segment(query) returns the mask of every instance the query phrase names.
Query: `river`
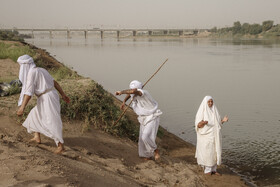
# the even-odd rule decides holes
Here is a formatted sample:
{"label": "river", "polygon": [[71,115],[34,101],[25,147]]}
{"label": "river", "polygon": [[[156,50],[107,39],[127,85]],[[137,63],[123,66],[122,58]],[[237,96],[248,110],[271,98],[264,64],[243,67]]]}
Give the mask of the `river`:
{"label": "river", "polygon": [[163,112],[160,125],[188,142],[196,144],[196,134],[194,128],[194,119],[198,108],[204,96],[211,95],[222,116],[229,115],[229,122],[224,124],[222,130],[223,156],[223,163],[227,165],[240,174],[262,185],[280,184],[280,82],[280,42],[267,40],[242,40],[220,39],[166,38],[124,38],[118,39],[108,37],[102,40],[96,37],[89,38],[75,37],[68,39],[60,37],[49,39],[47,35],[26,40],[27,42],[47,50],[53,56],[82,75],[91,78],[101,84],[104,88],[113,93],[118,90],[127,89],[130,82],[135,79],[145,82],[164,61],[167,57],[169,60],[156,76],[145,87],[159,103],[159,107]]}

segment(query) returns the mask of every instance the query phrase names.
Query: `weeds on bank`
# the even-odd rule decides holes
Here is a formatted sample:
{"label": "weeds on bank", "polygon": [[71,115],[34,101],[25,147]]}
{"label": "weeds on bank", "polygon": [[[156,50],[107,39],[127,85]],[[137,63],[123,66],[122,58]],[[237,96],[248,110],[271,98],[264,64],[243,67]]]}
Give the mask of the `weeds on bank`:
{"label": "weeds on bank", "polygon": [[136,142],[138,135],[138,127],[134,125],[133,126],[126,116],[122,118],[117,126],[112,126],[116,119],[117,120],[120,115],[122,111],[114,103],[112,96],[108,92],[104,90],[102,86],[98,84],[93,81],[91,81],[90,85],[86,86],[86,89],[81,86],[80,90],[78,87],[76,91],[69,93],[68,97],[69,96],[71,100],[71,104],[66,104],[63,100],[61,103],[61,113],[66,117],[71,120],[72,119],[84,120],[85,124],[84,129],[85,130],[89,129],[90,125],[93,125],[111,134],[127,137]]}
{"label": "weeds on bank", "polygon": [[3,42],[0,42],[0,59],[5,59],[9,58],[13,60],[15,62],[17,61],[18,57],[22,55],[27,54],[31,56],[35,56],[36,52],[31,49],[27,46],[21,46],[17,44],[7,44]]}
{"label": "weeds on bank", "polygon": [[55,80],[59,81],[63,79],[75,78],[80,77],[75,72],[65,66],[64,66],[54,69],[51,70],[50,73]]}

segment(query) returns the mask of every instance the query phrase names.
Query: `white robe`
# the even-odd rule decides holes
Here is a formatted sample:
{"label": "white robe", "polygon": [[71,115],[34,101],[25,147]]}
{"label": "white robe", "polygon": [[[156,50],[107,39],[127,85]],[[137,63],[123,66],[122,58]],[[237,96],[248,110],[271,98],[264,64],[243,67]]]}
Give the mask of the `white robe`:
{"label": "white robe", "polygon": [[25,95],[33,96],[34,94],[38,96],[37,100],[37,104],[30,112],[27,118],[23,124],[24,127],[26,127],[29,133],[36,132],[41,133],[50,138],[54,139],[56,144],[60,143],[64,143],[62,136],[62,123],[60,113],[60,101],[59,96],[57,92],[54,87],[54,81],[50,74],[46,70],[42,68],[31,68],[29,72],[28,72],[26,84],[24,92]]}
{"label": "white robe", "polygon": [[135,112],[138,116],[138,120],[140,124],[140,128],[138,146],[139,156],[149,158],[153,156],[154,152],[157,148],[156,142],[155,142],[159,125],[159,116],[163,113],[158,109],[158,105],[157,103],[146,90],[138,89],[136,89],[142,93],[142,96],[136,96],[133,98],[132,107]]}
{"label": "white robe", "polygon": [[[207,103],[209,99],[213,99],[209,96],[206,96],[203,100],[200,106],[196,115],[195,124],[195,129],[197,133],[197,141],[195,157],[197,158],[197,163],[202,166],[213,167],[211,166],[220,165],[221,163],[221,155],[222,151],[221,136],[220,130],[221,128],[221,119],[218,111],[214,103],[210,109]],[[208,121],[208,124],[201,128],[198,128],[198,124],[201,120]]]}

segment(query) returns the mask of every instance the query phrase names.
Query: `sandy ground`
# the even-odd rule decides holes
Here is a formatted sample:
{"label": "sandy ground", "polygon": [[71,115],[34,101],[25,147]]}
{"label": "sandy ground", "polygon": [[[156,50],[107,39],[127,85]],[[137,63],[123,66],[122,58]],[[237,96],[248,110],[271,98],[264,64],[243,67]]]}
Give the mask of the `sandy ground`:
{"label": "sandy ground", "polygon": [[[219,187],[230,186],[246,186],[244,181],[224,166],[218,167],[223,176],[205,176],[200,168],[196,163],[194,157],[195,147],[192,145],[165,131],[163,138],[157,140],[162,158],[158,161],[144,161],[138,157],[137,150],[137,143],[125,138],[114,137],[97,129],[91,129],[87,133],[82,133],[82,122],[78,121],[70,121],[63,120],[64,126],[63,132],[66,150],[62,155],[58,155],[54,154],[55,144],[53,140],[42,136],[42,144],[32,144],[27,141],[33,136],[27,133],[25,128],[21,126],[19,118],[15,115],[17,107],[17,101],[19,94],[7,97],[0,97],[0,186],[103,186],[192,186],[215,186]],[[4,76],[16,76],[18,72],[18,64],[8,59],[4,60],[0,60],[0,78]],[[128,113],[130,118],[136,121],[136,117],[131,110]],[[34,97],[33,102],[37,102]]]}

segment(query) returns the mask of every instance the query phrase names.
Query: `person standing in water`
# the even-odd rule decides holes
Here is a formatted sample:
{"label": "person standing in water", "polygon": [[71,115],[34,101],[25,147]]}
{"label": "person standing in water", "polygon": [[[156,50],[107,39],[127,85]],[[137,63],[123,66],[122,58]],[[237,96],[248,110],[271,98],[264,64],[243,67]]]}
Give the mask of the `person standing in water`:
{"label": "person standing in water", "polygon": [[217,109],[211,96],[205,96],[197,112],[195,120],[195,128],[197,135],[197,141],[195,157],[197,158],[197,163],[204,168],[204,173],[209,175],[213,174],[220,175],[217,171],[217,165],[221,165],[221,155],[222,151],[221,136],[221,126],[223,123],[228,121],[228,117],[226,116],[221,120],[220,114]]}

